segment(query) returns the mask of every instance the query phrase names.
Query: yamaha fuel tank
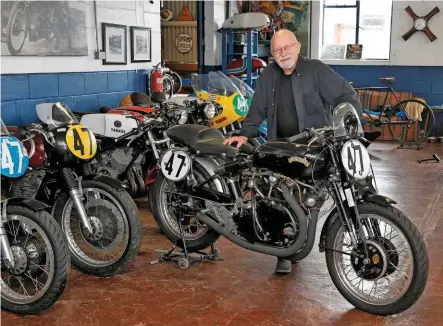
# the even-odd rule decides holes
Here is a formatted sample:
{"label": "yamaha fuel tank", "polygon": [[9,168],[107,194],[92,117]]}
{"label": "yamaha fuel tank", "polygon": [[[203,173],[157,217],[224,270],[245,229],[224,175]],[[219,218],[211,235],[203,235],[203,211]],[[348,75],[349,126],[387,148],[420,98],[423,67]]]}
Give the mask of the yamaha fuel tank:
{"label": "yamaha fuel tank", "polygon": [[314,170],[314,176],[322,174],[325,171],[328,158],[328,156],[325,152],[321,153],[322,147],[318,147],[312,146],[308,148],[307,145],[290,143],[279,141],[270,141],[257,148],[254,154],[254,166],[261,168],[266,168],[291,178],[306,179],[311,179],[313,170]]}

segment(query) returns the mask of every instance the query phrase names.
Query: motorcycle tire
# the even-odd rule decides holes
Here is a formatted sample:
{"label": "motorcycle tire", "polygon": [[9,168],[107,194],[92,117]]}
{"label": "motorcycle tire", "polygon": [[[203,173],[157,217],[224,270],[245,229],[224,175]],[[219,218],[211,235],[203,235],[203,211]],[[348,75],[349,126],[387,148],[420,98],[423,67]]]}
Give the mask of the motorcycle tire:
{"label": "motorcycle tire", "polygon": [[[411,282],[405,292],[396,300],[387,304],[373,304],[366,302],[354,295],[342,281],[334,260],[334,254],[340,254],[328,249],[325,253],[327,265],[332,281],[345,299],[357,308],[368,313],[379,315],[388,315],[397,314],[410,308],[419,298],[423,292],[427,281],[429,267],[426,246],[422,237],[419,231],[413,223],[399,210],[391,205],[387,207],[382,205],[370,202],[364,202],[358,204],[358,210],[360,215],[367,214],[371,214],[379,216],[386,220],[401,232],[410,247],[412,255],[413,273]],[[343,227],[340,218],[336,218],[326,237],[326,248],[333,248],[338,234]],[[391,252],[388,259],[391,265]]]}
{"label": "motorcycle tire", "polygon": [[177,94],[181,91],[182,87],[182,80],[180,76],[175,72],[171,72],[170,75],[174,82],[173,90],[173,94]]}
{"label": "motorcycle tire", "polygon": [[24,15],[25,15],[25,21],[27,21],[26,16],[23,5],[19,2],[16,2],[11,10],[10,14],[9,12],[9,17],[6,29],[7,31],[7,38],[6,42],[8,47],[8,49],[11,55],[18,55],[21,51],[28,35],[28,27],[27,25],[25,29],[25,33],[22,44],[17,48],[14,48],[12,44],[12,31],[13,25],[16,15],[19,10],[22,10]]}
{"label": "motorcycle tire", "polygon": [[[23,314],[37,314],[53,306],[64,291],[67,285],[70,266],[70,260],[68,248],[64,235],[60,227],[48,212],[44,211],[35,211],[21,205],[8,205],[7,210],[7,215],[14,215],[23,216],[35,223],[41,228],[49,241],[53,252],[54,269],[53,278],[45,293],[39,298],[32,302],[20,304],[12,301],[5,295],[5,292],[2,288],[1,301],[1,308],[14,313]],[[2,275],[3,273],[3,265],[2,267]]]}
{"label": "motorcycle tire", "polygon": [[[151,185],[150,197],[149,199],[152,204],[152,213],[162,232],[172,243],[176,243],[180,248],[184,248],[182,241],[178,241],[180,238],[180,233],[172,227],[167,221],[166,215],[169,204],[163,200],[164,189],[168,182],[160,171],[156,176],[156,182]],[[218,233],[213,230],[208,228],[206,231],[197,238],[193,239],[185,238],[186,249],[191,252],[202,250],[209,247],[217,241],[220,236]],[[199,174],[204,178],[210,177],[209,176],[205,169],[200,165],[194,161],[193,171]],[[209,182],[209,186],[213,186],[211,182]]]}
{"label": "motorcycle tire", "polygon": [[[80,258],[74,247],[78,245],[71,244],[68,238],[68,246],[71,256],[72,264],[78,269],[87,274],[99,276],[111,276],[123,273],[127,271],[129,265],[135,258],[138,254],[140,248],[142,228],[140,214],[135,202],[131,197],[128,192],[116,190],[114,187],[102,182],[94,180],[83,180],[82,185],[83,191],[88,188],[95,188],[103,191],[110,195],[121,207],[127,220],[128,230],[128,242],[124,251],[118,260],[105,266],[96,266]],[[71,198],[67,192],[62,192],[55,201],[53,209],[53,215],[61,226],[66,236],[66,231],[64,227],[64,220],[63,213]]]}

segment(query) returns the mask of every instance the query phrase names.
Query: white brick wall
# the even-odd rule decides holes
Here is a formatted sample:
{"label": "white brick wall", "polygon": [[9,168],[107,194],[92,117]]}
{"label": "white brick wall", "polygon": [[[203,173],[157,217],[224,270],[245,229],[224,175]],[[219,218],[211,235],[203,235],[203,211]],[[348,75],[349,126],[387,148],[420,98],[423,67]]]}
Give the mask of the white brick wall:
{"label": "white brick wall", "polygon": [[214,65],[221,65],[222,50],[221,45],[222,40],[221,33],[217,32],[217,31],[221,26],[225,19],[225,5],[224,1],[209,1],[205,2],[205,65],[211,66]]}
{"label": "white brick wall", "polygon": [[[429,1],[425,0],[405,1],[400,1],[394,0],[393,3],[391,33],[391,57],[388,64],[385,62],[380,64],[398,65],[401,66],[409,65],[414,66],[443,66],[443,33],[443,15],[441,11],[429,20],[429,27],[437,37],[437,41],[431,42],[423,32],[417,32],[407,41],[403,40],[402,35],[408,31],[412,27],[413,21],[404,9],[409,5],[418,16],[424,16],[436,6],[442,10],[443,1]],[[322,17],[321,6],[323,5],[322,1],[315,0],[312,4],[311,37],[311,57],[318,58],[321,49]],[[345,60],[341,61],[337,60],[331,61],[326,60],[327,63],[340,64],[350,64]],[[351,64],[358,64],[365,65],[378,64],[374,60],[366,63],[357,61]]]}
{"label": "white brick wall", "polygon": [[[150,68],[161,60],[161,45],[160,12],[160,1],[155,1],[153,5],[147,1],[97,1],[97,20],[99,40],[99,47],[102,48],[101,31],[101,23],[103,22],[127,25],[127,65],[103,65],[101,60],[94,59],[94,53],[96,49],[96,36],[95,31],[93,2],[90,0],[86,0],[86,18],[88,53],[88,57],[37,57],[5,56],[1,57],[1,74],[29,73],[72,72],[129,70]],[[152,28],[152,62],[148,63],[130,63],[130,37],[129,26],[143,26]]]}

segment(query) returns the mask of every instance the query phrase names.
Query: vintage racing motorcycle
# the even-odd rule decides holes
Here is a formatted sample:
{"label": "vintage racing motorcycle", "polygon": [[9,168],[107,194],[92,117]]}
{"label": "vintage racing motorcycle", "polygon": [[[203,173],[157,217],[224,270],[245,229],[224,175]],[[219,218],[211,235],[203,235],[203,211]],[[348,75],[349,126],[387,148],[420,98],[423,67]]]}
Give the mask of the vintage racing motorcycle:
{"label": "vintage racing motorcycle", "polygon": [[1,184],[2,188],[0,233],[1,239],[1,305],[2,309],[21,314],[37,314],[53,305],[62,294],[67,284],[70,258],[67,244],[63,233],[60,227],[50,214],[46,210],[48,206],[39,201],[21,196],[10,196],[9,191],[10,181],[21,178],[27,171],[29,163],[28,153],[22,143],[16,138],[10,135],[1,118],[1,148]]}
{"label": "vintage racing motorcycle", "polygon": [[25,145],[33,153],[30,164],[32,168],[23,178],[12,183],[11,193],[38,199],[52,206],[52,214],[60,225],[67,239],[72,263],[79,269],[86,273],[102,276],[109,276],[125,272],[128,266],[138,254],[141,238],[141,228],[140,215],[135,203],[121,182],[109,176],[92,174],[85,175],[82,164],[95,157],[97,150],[97,142],[92,132],[78,122],[67,105],[59,103],[45,103],[37,105],[37,115],[42,123],[20,126],[19,131]]}
{"label": "vintage racing motorcycle", "polygon": [[[196,251],[213,245],[220,235],[249,250],[298,262],[308,256],[313,247],[319,215],[325,217],[319,240],[319,250],[325,253],[328,270],[333,282],[341,294],[357,308],[373,314],[386,315],[399,313],[411,307],[419,298],[425,287],[428,274],[428,259],[426,247],[421,234],[411,220],[395,207],[396,202],[377,193],[371,176],[370,157],[367,150],[368,142],[363,136],[363,130],[355,109],[348,103],[343,103],[334,108],[330,127],[306,130],[296,136],[267,142],[255,148],[247,144],[239,148],[223,145],[224,136],[220,131],[203,126],[187,125],[171,127],[166,133],[174,144],[161,158],[160,165],[162,173],[158,173],[152,200],[157,221],[165,234],[172,242],[188,251]],[[220,163],[209,172],[200,165],[202,157]],[[325,209],[324,203],[333,198],[333,206]]]}
{"label": "vintage racing motorcycle", "polygon": [[159,146],[166,145],[168,140],[164,132],[171,126],[186,123],[188,118],[187,109],[174,103],[164,103],[149,111],[142,107],[120,108],[111,110],[106,113],[83,114],[79,122],[93,132],[98,143],[97,155],[91,160],[85,163],[88,173],[111,176],[125,183],[127,190],[134,199],[147,193],[149,185],[155,181],[155,171],[159,154]]}

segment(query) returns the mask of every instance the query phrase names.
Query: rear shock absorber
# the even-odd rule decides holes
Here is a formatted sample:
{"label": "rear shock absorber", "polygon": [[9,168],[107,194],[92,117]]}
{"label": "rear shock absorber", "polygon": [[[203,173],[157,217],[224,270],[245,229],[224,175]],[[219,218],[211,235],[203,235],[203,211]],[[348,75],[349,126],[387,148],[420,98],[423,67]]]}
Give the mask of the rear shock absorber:
{"label": "rear shock absorber", "polygon": [[66,182],[69,190],[69,194],[73,201],[75,207],[79,215],[81,220],[84,227],[89,233],[93,234],[93,230],[83,204],[81,200],[81,196],[78,185],[74,177],[73,171],[69,168],[62,168],[62,175]]}

